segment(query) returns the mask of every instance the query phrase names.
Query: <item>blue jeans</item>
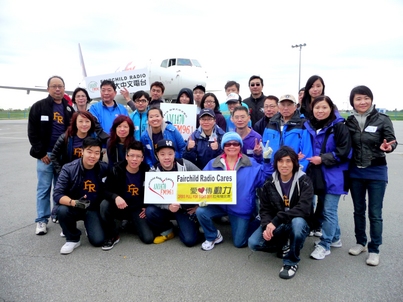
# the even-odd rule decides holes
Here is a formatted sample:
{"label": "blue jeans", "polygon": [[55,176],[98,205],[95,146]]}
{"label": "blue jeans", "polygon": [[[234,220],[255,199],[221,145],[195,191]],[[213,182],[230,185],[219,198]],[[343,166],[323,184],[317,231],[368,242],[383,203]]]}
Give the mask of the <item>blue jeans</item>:
{"label": "blue jeans", "polygon": [[358,179],[351,179],[351,194],[354,206],[354,213],[355,233],[356,241],[357,243],[365,246],[367,244],[366,227],[366,193],[368,193],[368,215],[370,223],[370,236],[371,240],[368,245],[368,251],[371,253],[379,253],[379,247],[382,243],[382,239],[383,221],[382,216],[383,200],[386,188],[387,182],[380,180]]}
{"label": "blue jeans", "polygon": [[214,218],[218,218],[227,215],[229,216],[233,238],[233,242],[234,246],[239,248],[247,246],[247,241],[249,237],[256,229],[259,225],[259,221],[251,219],[246,219],[233,215],[226,214],[228,213],[220,207],[215,205],[209,205],[206,207],[199,207],[196,211],[197,218],[204,231],[205,238],[209,241],[214,241],[216,238],[218,233],[216,228],[212,220]]}
{"label": "blue jeans", "polygon": [[[51,213],[50,196],[52,185],[52,180],[55,186],[57,179],[56,174],[54,171],[52,163],[48,164],[43,163],[39,158],[37,161],[37,176],[38,180],[37,187],[37,217],[34,222],[42,222],[47,223]],[[51,153],[48,151],[48,155],[50,158]]]}
{"label": "blue jeans", "polygon": [[270,241],[266,241],[263,237],[263,228],[259,227],[249,238],[248,243],[249,248],[254,251],[271,251],[271,249],[275,248],[279,250],[287,243],[288,239],[290,240],[290,245],[289,243],[290,250],[283,258],[283,265],[294,265],[298,264],[300,260],[299,255],[310,229],[306,220],[300,217],[297,217],[292,219],[291,223],[279,225],[273,232],[274,236]]}
{"label": "blue jeans", "polygon": [[76,242],[80,241],[81,231],[77,227],[77,220],[83,220],[86,229],[89,242],[94,246],[102,246],[104,242],[105,238],[100,215],[99,211],[85,210],[74,207],[62,205],[59,205],[58,208],[57,213],[60,225],[66,238],[66,242]]}
{"label": "blue jeans", "polygon": [[131,220],[135,226],[138,235],[140,239],[143,243],[149,244],[153,243],[154,237],[153,233],[145,218],[140,218],[139,216],[142,211],[142,208],[132,208],[128,207],[124,209],[119,209],[114,202],[110,202],[107,200],[102,200],[100,207],[100,214],[103,222],[105,233],[105,238],[115,238],[119,235],[116,226],[115,219],[125,220],[123,219]]}
{"label": "blue jeans", "polygon": [[179,235],[180,239],[186,246],[190,247],[194,246],[198,242],[200,238],[199,227],[198,223],[185,211],[181,209],[174,213],[169,210],[160,208],[154,205],[149,205],[146,209],[146,217],[147,221],[156,234],[160,234],[165,231],[169,230],[173,228],[173,226],[170,220],[176,220],[179,228]]}
{"label": "blue jeans", "polygon": [[330,244],[339,240],[341,234],[339,225],[338,220],[338,206],[340,195],[330,194],[326,194],[324,195],[318,196],[318,199],[323,206],[322,213],[322,235],[321,240],[319,244],[327,250],[331,249],[330,248]]}

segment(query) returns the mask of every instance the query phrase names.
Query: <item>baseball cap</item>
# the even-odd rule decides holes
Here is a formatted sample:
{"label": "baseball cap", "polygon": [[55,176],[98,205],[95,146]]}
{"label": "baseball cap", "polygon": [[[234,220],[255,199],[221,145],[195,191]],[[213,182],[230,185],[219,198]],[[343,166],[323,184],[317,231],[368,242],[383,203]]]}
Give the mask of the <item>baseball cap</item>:
{"label": "baseball cap", "polygon": [[293,95],[289,94],[285,94],[287,95],[284,95],[279,98],[279,102],[281,102],[286,100],[293,101],[291,102],[296,103],[296,101]]}
{"label": "baseball cap", "polygon": [[239,95],[235,93],[232,93],[228,94],[226,101],[227,105],[229,103],[239,102]]}
{"label": "baseball cap", "polygon": [[175,147],[173,142],[172,140],[168,140],[164,139],[159,141],[158,140],[157,147],[155,150],[156,154],[160,149],[165,148],[170,148],[174,150],[175,152]]}
{"label": "baseball cap", "polygon": [[201,90],[205,93],[206,91],[205,87],[201,84],[197,84],[193,89],[194,92],[196,89],[200,89]]}
{"label": "baseball cap", "polygon": [[203,116],[208,115],[214,118],[215,118],[215,114],[213,110],[211,109],[204,108],[203,110],[202,108],[199,114],[199,118],[201,118]]}

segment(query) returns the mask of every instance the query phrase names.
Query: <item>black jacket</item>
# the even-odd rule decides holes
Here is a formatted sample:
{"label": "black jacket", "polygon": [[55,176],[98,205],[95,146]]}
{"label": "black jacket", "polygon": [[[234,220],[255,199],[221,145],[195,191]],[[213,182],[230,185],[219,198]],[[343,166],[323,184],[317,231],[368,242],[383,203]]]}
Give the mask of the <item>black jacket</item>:
{"label": "black jacket", "polygon": [[[351,135],[353,148],[353,156],[354,164],[361,167],[386,165],[386,161],[385,152],[380,149],[380,146],[385,138],[387,142],[389,142],[396,139],[394,132],[393,125],[390,119],[387,115],[378,112],[378,111],[374,108],[369,115],[366,120],[363,132],[361,130],[357,120],[353,114],[349,116],[346,123]],[[369,125],[377,129],[373,132],[365,130]],[[391,145],[392,151],[397,147],[397,142]]]}
{"label": "black jacket", "polygon": [[243,102],[247,104],[249,108],[249,112],[251,117],[252,126],[254,126],[264,115],[264,111],[263,109],[264,105],[264,101],[266,97],[263,93],[260,97],[256,99],[251,96],[243,101]]}
{"label": "black jacket", "polygon": [[260,211],[261,225],[264,230],[271,221],[277,228],[281,224],[289,224],[294,217],[302,217],[310,224],[311,216],[313,211],[312,202],[314,194],[312,183],[309,177],[305,173],[300,170],[294,176],[290,194],[290,209],[286,211],[277,174],[275,171],[268,179],[263,186],[261,190],[258,191],[260,200]]}
{"label": "black jacket", "polygon": [[[64,165],[61,171],[54,189],[53,195],[53,199],[58,205],[60,200],[64,196],[68,196],[73,199],[78,199],[82,197],[81,194],[83,186],[83,179],[85,174],[85,170],[82,162],[82,158],[73,161]],[[98,182],[101,186],[100,190],[97,192],[97,196],[96,200],[92,200],[90,206],[87,210],[99,210],[99,206],[100,202],[104,199],[104,185],[102,179],[107,176],[108,166],[106,162],[99,161],[93,168],[95,170]]]}
{"label": "black jacket", "polygon": [[[123,159],[123,161],[116,163],[112,169],[113,170],[109,170],[108,176],[106,180],[105,199],[112,203],[115,203],[115,199],[119,196],[123,198],[127,190],[126,181],[126,171],[127,161]],[[141,208],[145,207],[144,202],[144,185],[140,190],[139,199],[142,202],[138,204],[133,204],[127,203],[129,208]],[[149,166],[144,162],[142,162],[139,168],[139,173],[143,174],[142,175],[142,184],[144,184],[145,177],[145,173],[150,170]]]}
{"label": "black jacket", "polygon": [[[50,95],[46,98],[36,102],[31,108],[29,113],[28,126],[28,137],[31,145],[30,154],[33,157],[39,159],[43,158],[47,153],[51,139],[53,122],[53,104],[54,100]],[[64,108],[64,125],[66,130],[70,123],[71,118],[75,110],[69,105],[65,99],[62,100]]]}

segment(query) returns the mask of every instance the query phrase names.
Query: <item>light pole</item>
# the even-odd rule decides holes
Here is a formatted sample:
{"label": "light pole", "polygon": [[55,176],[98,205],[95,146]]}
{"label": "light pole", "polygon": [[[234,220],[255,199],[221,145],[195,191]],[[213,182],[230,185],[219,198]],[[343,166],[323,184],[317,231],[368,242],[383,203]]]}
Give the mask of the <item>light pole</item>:
{"label": "light pole", "polygon": [[299,80],[298,91],[300,90],[300,86],[301,72],[301,51],[303,46],[306,46],[306,43],[302,44],[300,44],[292,45],[292,48],[297,48],[299,47],[300,54],[299,55]]}

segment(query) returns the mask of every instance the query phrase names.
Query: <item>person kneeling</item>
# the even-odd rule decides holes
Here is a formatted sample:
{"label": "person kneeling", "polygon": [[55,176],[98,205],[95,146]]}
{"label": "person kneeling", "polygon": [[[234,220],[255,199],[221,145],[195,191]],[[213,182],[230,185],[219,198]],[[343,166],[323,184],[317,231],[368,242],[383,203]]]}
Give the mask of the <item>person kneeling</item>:
{"label": "person kneeling", "polygon": [[107,163],[100,161],[102,144],[97,138],[88,137],[83,140],[82,153],[82,157],[64,165],[61,171],[53,193],[53,199],[59,205],[57,214],[62,231],[61,236],[66,236],[66,243],[61,247],[60,254],[70,254],[76,248],[80,246],[80,240],[81,232],[77,227],[77,220],[83,220],[89,241],[93,246],[101,246],[104,241],[104,233],[99,212],[99,205],[103,194],[104,186],[102,179],[107,176]]}
{"label": "person kneeling", "polygon": [[144,187],[145,173],[149,171],[149,167],[144,161],[144,148],[142,142],[135,141],[127,146],[125,160],[117,163],[110,172],[106,181],[106,191],[105,193],[106,199],[102,201],[100,208],[100,212],[104,225],[106,239],[102,247],[103,250],[111,250],[120,240],[117,228],[116,229],[115,219],[128,220],[132,221],[142,242],[148,244],[152,243],[154,238],[153,233],[146,220],[144,200]]}
{"label": "person kneeling", "polygon": [[279,257],[283,258],[283,266],[280,271],[279,277],[285,279],[290,279],[294,276],[298,268],[298,264],[300,260],[299,255],[310,229],[308,224],[312,214],[313,187],[310,178],[304,173],[299,165],[298,156],[292,148],[283,145],[275,154],[273,166],[275,170],[273,174],[266,182],[262,188],[260,194],[260,211],[261,225],[252,235],[248,241],[248,247],[254,251],[270,251],[276,248]]}

